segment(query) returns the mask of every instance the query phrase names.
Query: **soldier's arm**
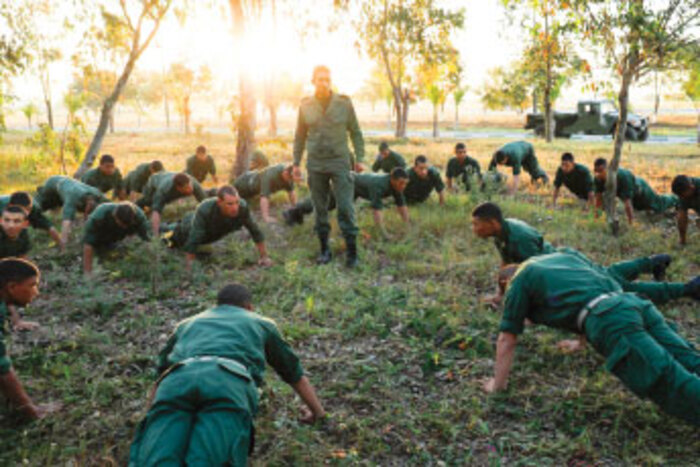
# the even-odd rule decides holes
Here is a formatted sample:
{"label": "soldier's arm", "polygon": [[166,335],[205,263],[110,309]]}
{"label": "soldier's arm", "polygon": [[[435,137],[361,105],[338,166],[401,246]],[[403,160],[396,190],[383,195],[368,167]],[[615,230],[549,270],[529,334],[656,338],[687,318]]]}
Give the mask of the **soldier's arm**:
{"label": "soldier's arm", "polygon": [[70,235],[72,222],[70,219],[65,219],[62,221],[61,236],[60,241],[64,246],[67,244],[69,235]]}
{"label": "soldier's arm", "polygon": [[497,163],[496,156],[494,155],[491,160],[488,167],[488,170],[491,171],[495,170],[497,167]]}
{"label": "soldier's arm", "polygon": [[203,201],[207,198],[206,194],[201,185],[201,184],[194,179],[193,180],[192,178],[191,183],[193,183],[193,192],[195,197],[199,202]]}
{"label": "soldier's arm", "polygon": [[629,224],[632,224],[634,219],[633,209],[632,204],[630,199],[626,199],[623,201],[627,219],[628,219]]}
{"label": "soldier's arm", "polygon": [[93,248],[89,243],[85,243],[83,247],[83,267],[85,275],[89,275],[92,273],[93,255]]}
{"label": "soldier's arm", "polygon": [[405,199],[402,193],[394,196],[397,210],[403,221],[407,223],[409,222],[409,214]]}
{"label": "soldier's arm", "polygon": [[274,221],[274,219],[270,217],[269,210],[270,202],[269,198],[271,194],[271,184],[272,178],[268,172],[262,174],[261,181],[260,209],[262,218],[265,223],[269,223]]}
{"label": "soldier's arm", "polygon": [[149,225],[148,220],[144,213],[140,210],[137,209],[137,216],[139,220],[139,224],[137,228],[137,234],[142,240],[146,241],[150,241],[149,228],[148,230]]}
{"label": "soldier's arm", "polygon": [[305,149],[308,132],[308,128],[304,119],[301,105],[298,114],[297,123],[294,136],[293,157],[293,163],[295,167],[299,167],[302,159],[304,149]]}
{"label": "soldier's arm", "polygon": [[480,165],[477,160],[473,160],[471,164],[474,169],[474,171],[481,180],[482,176],[481,172]]}
{"label": "soldier's arm", "polygon": [[560,189],[561,188],[555,185],[555,187],[553,193],[553,197],[552,201],[553,207],[556,207],[557,200],[559,193]]}
{"label": "soldier's arm", "polygon": [[517,343],[517,335],[506,332],[501,332],[498,337],[497,344],[495,365],[493,378],[485,382],[484,386],[484,390],[490,393],[507,389],[508,380],[514,357]]}
{"label": "soldier's arm", "polygon": [[246,215],[243,221],[244,227],[248,230],[255,244],[259,254],[259,259],[258,264],[265,266],[269,266],[273,264],[269,257],[266,248],[264,235],[257,224],[252,217],[249,211],[244,214]]}
{"label": "soldier's arm", "polygon": [[373,172],[378,172],[381,168],[381,164],[382,160],[381,158],[381,154],[376,157],[375,161],[372,166],[371,169]]}
{"label": "soldier's arm", "polygon": [[348,125],[348,129],[352,142],[355,155],[355,161],[357,165],[363,162],[365,158],[364,144],[364,140],[354,108],[354,107],[350,101],[350,113]]}
{"label": "soldier's arm", "polygon": [[293,206],[295,206],[297,203],[297,197],[296,193],[294,189],[293,189],[287,192],[287,194],[289,203]]}
{"label": "soldier's arm", "polygon": [[210,174],[212,175],[212,179],[214,182],[214,183],[218,185],[218,181],[217,174],[216,166],[215,162],[213,158],[211,158]]}
{"label": "soldier's arm", "polygon": [[515,172],[513,178],[513,183],[511,189],[511,194],[513,194],[517,193],[519,186],[520,175],[518,173],[516,176]]}
{"label": "soldier's arm", "polygon": [[679,209],[677,213],[677,228],[678,226],[680,245],[686,245],[688,222],[688,209]]}

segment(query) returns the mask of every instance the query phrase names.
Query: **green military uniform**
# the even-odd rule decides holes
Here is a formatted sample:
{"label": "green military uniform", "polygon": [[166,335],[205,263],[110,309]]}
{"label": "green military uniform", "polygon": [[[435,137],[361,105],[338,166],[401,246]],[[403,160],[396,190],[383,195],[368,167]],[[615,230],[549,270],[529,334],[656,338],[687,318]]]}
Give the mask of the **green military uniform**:
{"label": "green military uniform", "polygon": [[27,229],[23,229],[16,239],[10,239],[2,228],[0,226],[0,258],[15,257],[25,256],[29,251],[31,247],[31,243]]}
{"label": "green military uniform", "polygon": [[5,340],[5,337],[7,333],[7,328],[9,317],[9,312],[6,303],[0,300],[0,377],[5,375],[12,369],[12,363],[7,351]]}
{"label": "green military uniform", "polygon": [[215,162],[212,156],[207,155],[205,160],[201,161],[194,155],[193,155],[187,159],[186,168],[185,172],[195,178],[200,183],[204,182],[208,174],[216,175],[216,167]]}
{"label": "green military uniform", "polygon": [[406,163],[403,157],[399,154],[395,152],[390,150],[388,155],[385,159],[380,153],[377,157],[372,167],[372,172],[377,172],[381,171],[388,174],[396,167],[406,168]]}
{"label": "green military uniform", "polygon": [[615,278],[625,292],[634,292],[656,303],[661,304],[666,303],[671,300],[683,297],[685,294],[685,284],[681,283],[657,282],[650,282],[636,281],[640,274],[647,273],[652,273],[654,267],[651,257],[643,257],[632,260],[626,261],[616,263],[606,268],[606,272]]}
{"label": "green military uniform", "polygon": [[354,239],[358,232],[355,217],[353,201],[353,185],[351,171],[353,164],[352,157],[347,140],[348,132],[352,141],[357,162],[364,161],[364,142],[354,108],[349,97],[332,93],[329,99],[320,99],[314,96],[303,99],[300,106],[295,134],[293,155],[294,165],[299,167],[305,147],[308,155],[307,160],[308,182],[316,215],[315,230],[320,237],[327,237],[330,232],[330,225],[328,217],[328,210],[331,186],[338,204],[338,221],[343,234],[347,238]]}
{"label": "green military uniform", "polygon": [[517,335],[523,332],[526,318],[535,323],[583,334],[595,349],[606,358],[606,367],[639,397],[651,399],[665,411],[700,427],[700,353],[672,330],[652,303],[629,293],[625,293],[613,277],[581,255],[561,252],[532,258],[521,265],[506,290],[504,310],[500,331]]}
{"label": "green military uniform", "polygon": [[555,252],[554,247],[548,242],[544,240],[542,234],[525,222],[520,220],[508,218],[503,220],[501,235],[494,238],[494,242],[500,254],[504,264],[519,263],[523,262],[531,257]]}
{"label": "green military uniform", "polygon": [[269,166],[269,162],[266,155],[258,148],[251,153],[250,157],[249,170],[259,170]]}
{"label": "green military uniform", "polygon": [[408,204],[422,203],[428,199],[433,190],[440,193],[444,190],[445,186],[438,169],[434,167],[429,167],[426,179],[419,177],[413,168],[408,169],[409,181],[403,193],[405,199]]}
{"label": "green military uniform", "polygon": [[[136,203],[141,208],[147,207],[156,212],[162,213],[165,205],[186,196],[177,191],[174,183],[174,179],[177,174],[172,172],[159,172],[151,176],[145,186],[142,196]],[[197,200],[201,202],[207,197],[199,182],[190,176],[190,181],[193,188],[193,195]]]}
{"label": "green military uniform", "polygon": [[[46,230],[50,230],[53,226],[53,224],[43,213],[38,202],[34,200],[31,210],[28,216],[28,221],[32,228]],[[0,196],[0,213],[2,213],[9,203],[11,197],[9,194],[4,196]]]}
{"label": "green military uniform", "polygon": [[248,200],[259,195],[269,198],[273,193],[283,190],[289,192],[294,191],[294,181],[290,178],[288,182],[284,180],[282,174],[286,171],[287,164],[278,164],[259,170],[245,172],[235,180],[234,186],[241,197]]}
{"label": "green military uniform", "polygon": [[[639,210],[652,210],[655,212],[662,212],[666,210],[677,206],[679,202],[678,198],[674,195],[657,195],[643,179],[635,176],[628,169],[618,168],[616,180],[616,196],[623,201],[630,200],[634,209]],[[595,179],[595,192],[601,194],[605,192],[606,186],[606,180]]]}
{"label": "green military uniform", "polygon": [[482,178],[480,166],[477,160],[467,155],[461,162],[456,156],[449,159],[447,166],[446,176],[450,179],[460,179],[468,192],[471,188],[471,178],[475,176]]}
{"label": "green military uniform", "polygon": [[215,242],[230,233],[239,230],[244,227],[248,230],[253,240],[257,244],[264,241],[264,236],[252,216],[246,200],[240,200],[238,215],[233,218],[223,216],[217,204],[217,199],[213,198],[200,203],[196,210],[188,214],[178,222],[165,227],[165,230],[172,232],[170,238],[173,247],[182,248],[186,253],[196,254],[200,246]]}
{"label": "green military uniform", "polygon": [[[616,179],[616,195],[621,201],[632,200],[635,194],[635,189],[636,183],[635,176],[629,171],[622,168],[618,168]],[[604,193],[606,189],[606,180],[601,180],[596,178],[594,183],[595,187],[595,193],[600,194]]]}
{"label": "green military uniform", "polygon": [[581,164],[575,163],[574,168],[570,173],[565,173],[561,167],[557,170],[554,182],[555,188],[559,189],[563,185],[567,187],[570,191],[580,199],[587,200],[590,194],[593,190],[593,178],[588,168]]}
{"label": "green military uniform", "polygon": [[128,173],[124,181],[124,187],[127,193],[135,192],[140,193],[142,192],[151,175],[151,162],[147,162],[138,165],[135,169]]}
{"label": "green military uniform", "polygon": [[693,196],[689,199],[685,199],[679,198],[679,209],[686,211],[691,209],[700,214],[700,177],[690,177],[692,183],[695,188]]}
{"label": "green military uniform", "polygon": [[124,184],[121,172],[117,168],[112,175],[106,175],[99,170],[99,167],[88,170],[82,175],[81,182],[99,189],[102,193],[106,193],[113,189],[115,194],[124,189]]}
{"label": "green military uniform", "polygon": [[274,322],[255,313],[231,305],[220,305],[181,322],[160,355],[159,371],[162,375],[151,407],[146,417],[139,426],[131,447],[129,465],[134,467],[157,465],[219,466],[224,465],[245,466],[252,446],[253,419],[258,409],[257,387],[262,386],[266,361],[287,384],[295,384],[303,377],[303,370],[297,356],[281,336]]}
{"label": "green military uniform", "polygon": [[[530,174],[533,181],[542,178],[546,183],[548,178],[544,170],[540,167],[534,151],[534,147],[529,142],[522,141],[508,143],[500,148],[499,151],[507,155],[508,159],[505,165],[512,168],[512,172],[514,176],[519,175],[523,169]],[[495,153],[488,167],[490,171],[495,169],[498,166]]]}
{"label": "green military uniform", "polygon": [[73,220],[77,211],[84,212],[87,200],[90,197],[94,198],[97,204],[103,203],[109,201],[99,189],[85,184],[81,182],[65,176],[53,176],[46,180],[44,185],[38,188],[36,200],[42,211],[53,209],[62,206],[62,220]]}
{"label": "green military uniform", "polygon": [[140,208],[130,203],[135,212],[137,219],[136,224],[127,228],[121,226],[115,221],[114,213],[121,203],[106,203],[99,206],[89,217],[84,230],[83,243],[91,246],[96,249],[101,249],[108,248],[130,235],[137,234],[143,241],[149,241],[149,225],[147,217]]}

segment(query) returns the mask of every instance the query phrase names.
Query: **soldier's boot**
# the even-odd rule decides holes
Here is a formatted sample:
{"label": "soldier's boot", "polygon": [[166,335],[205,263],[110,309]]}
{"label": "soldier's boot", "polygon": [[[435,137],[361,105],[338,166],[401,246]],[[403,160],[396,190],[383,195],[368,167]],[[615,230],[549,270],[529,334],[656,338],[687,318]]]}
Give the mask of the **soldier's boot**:
{"label": "soldier's boot", "polygon": [[304,215],[298,207],[293,207],[283,212],[283,217],[285,221],[286,225],[290,226],[290,227],[296,224],[302,225],[304,220]]}
{"label": "soldier's boot", "polygon": [[700,301],[700,276],[696,276],[695,278],[688,282],[684,286],[684,295],[690,297],[694,298],[696,300]]}
{"label": "soldier's boot", "polygon": [[355,268],[358,264],[358,257],[356,237],[346,237],[346,267],[351,268]]}
{"label": "soldier's boot", "polygon": [[332,259],[332,254],[329,247],[329,241],[328,234],[323,235],[319,235],[320,244],[321,248],[321,252],[316,261],[317,264],[322,265],[330,263]]}
{"label": "soldier's boot", "polygon": [[671,264],[672,258],[669,254],[658,254],[650,257],[652,264],[652,273],[655,281],[659,282],[664,280],[665,276],[666,270],[669,266]]}

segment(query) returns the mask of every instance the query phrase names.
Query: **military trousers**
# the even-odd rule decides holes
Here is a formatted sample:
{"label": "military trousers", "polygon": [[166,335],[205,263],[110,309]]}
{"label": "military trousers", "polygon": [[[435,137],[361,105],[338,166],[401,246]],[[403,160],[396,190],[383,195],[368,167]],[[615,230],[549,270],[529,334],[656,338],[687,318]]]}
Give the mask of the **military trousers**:
{"label": "military trousers", "polygon": [[522,168],[531,176],[532,182],[541,179],[545,183],[549,182],[549,178],[544,170],[540,167],[538,162],[534,154],[532,154],[525,158],[522,164]]}
{"label": "military trousers", "polygon": [[621,286],[625,292],[633,292],[643,296],[657,304],[662,304],[675,299],[680,298],[684,295],[685,285],[682,283],[654,282],[636,281],[640,274],[647,274],[652,273],[653,264],[649,257],[641,257],[637,259],[615,263],[605,269],[607,270]]}
{"label": "military trousers", "polygon": [[635,194],[632,200],[632,204],[635,210],[650,210],[656,213],[661,213],[677,207],[679,203],[679,198],[673,194],[669,194],[659,195],[651,188],[645,180],[638,178],[636,179]]}
{"label": "military trousers", "polygon": [[246,466],[252,440],[254,414],[257,410],[257,391],[251,378],[223,358],[204,361],[196,361],[174,368],[160,382],[153,403],[146,417],[139,426],[131,446],[129,467],[162,466],[204,466],[221,465]]}
{"label": "military trousers", "polygon": [[330,232],[329,211],[329,205],[332,194],[337,204],[337,213],[339,226],[344,237],[356,237],[358,232],[354,207],[354,185],[352,173],[348,170],[330,171],[310,171],[308,173],[308,183],[311,193],[311,197],[315,214],[315,231],[320,236],[328,236]]}
{"label": "military trousers", "polygon": [[676,333],[665,321],[661,314],[652,303],[633,294],[621,293],[601,301],[590,312],[584,323],[585,335],[593,347],[606,358],[606,368],[622,381],[624,385],[640,398],[647,398],[653,401],[664,411],[696,426],[700,426],[700,352]]}

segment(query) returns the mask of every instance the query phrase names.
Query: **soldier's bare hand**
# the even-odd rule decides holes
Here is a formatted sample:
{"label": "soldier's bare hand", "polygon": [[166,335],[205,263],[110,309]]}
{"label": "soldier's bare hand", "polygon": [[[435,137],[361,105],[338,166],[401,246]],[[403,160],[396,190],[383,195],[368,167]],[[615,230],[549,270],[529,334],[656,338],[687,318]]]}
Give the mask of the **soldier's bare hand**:
{"label": "soldier's bare hand", "polygon": [[299,420],[301,423],[311,425],[315,423],[316,421],[316,417],[313,413],[309,408],[305,406],[300,408],[301,416],[300,414]]}
{"label": "soldier's bare hand", "polygon": [[302,172],[300,167],[298,166],[294,166],[293,169],[292,174],[295,181],[297,180],[301,180],[302,176]]}
{"label": "soldier's bare hand", "polygon": [[357,173],[361,173],[365,170],[364,166],[360,163],[356,163],[355,166],[355,172]]}
{"label": "soldier's bare hand", "polygon": [[273,262],[269,257],[265,256],[266,257],[261,257],[258,261],[258,265],[265,267],[269,267],[273,265]]}
{"label": "soldier's bare hand", "polygon": [[35,406],[35,410],[38,417],[38,419],[42,419],[48,416],[61,410],[64,406],[59,402],[51,402],[53,403],[40,404]]}
{"label": "soldier's bare hand", "polygon": [[38,329],[40,326],[38,322],[20,320],[19,322],[14,325],[14,330],[17,331],[32,331]]}
{"label": "soldier's bare hand", "polygon": [[489,378],[484,381],[483,380],[482,389],[487,393],[493,393],[497,391],[494,378]]}
{"label": "soldier's bare hand", "polygon": [[570,339],[566,340],[558,341],[557,346],[558,348],[565,353],[572,353],[577,352],[583,350],[584,346],[580,340],[576,339]]}

